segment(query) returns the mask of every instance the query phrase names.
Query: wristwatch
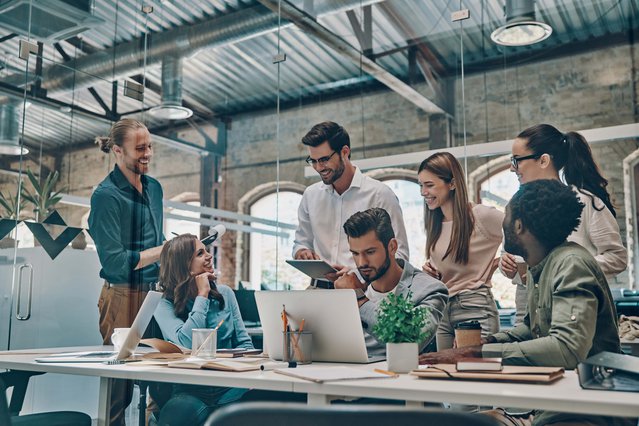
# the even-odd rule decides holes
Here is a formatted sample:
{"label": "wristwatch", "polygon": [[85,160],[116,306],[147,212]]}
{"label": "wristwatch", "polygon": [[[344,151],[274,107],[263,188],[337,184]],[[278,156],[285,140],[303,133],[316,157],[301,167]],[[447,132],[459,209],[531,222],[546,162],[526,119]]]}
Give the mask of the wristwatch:
{"label": "wristwatch", "polygon": [[359,289],[354,289],[356,296],[358,301],[363,299],[367,297],[366,296],[364,290],[357,288]]}

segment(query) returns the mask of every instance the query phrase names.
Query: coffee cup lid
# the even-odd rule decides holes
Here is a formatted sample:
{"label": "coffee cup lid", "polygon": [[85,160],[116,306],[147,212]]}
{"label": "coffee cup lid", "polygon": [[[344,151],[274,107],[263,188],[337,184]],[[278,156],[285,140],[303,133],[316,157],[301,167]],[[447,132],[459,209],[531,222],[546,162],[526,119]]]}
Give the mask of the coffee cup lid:
{"label": "coffee cup lid", "polygon": [[471,320],[473,321],[460,322],[455,325],[455,329],[469,330],[480,329],[481,329],[481,324],[476,320]]}

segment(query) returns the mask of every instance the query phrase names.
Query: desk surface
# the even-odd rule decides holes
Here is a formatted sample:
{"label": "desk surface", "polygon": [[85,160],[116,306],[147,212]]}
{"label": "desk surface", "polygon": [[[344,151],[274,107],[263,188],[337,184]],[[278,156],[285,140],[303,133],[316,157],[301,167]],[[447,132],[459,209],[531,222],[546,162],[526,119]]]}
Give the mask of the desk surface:
{"label": "desk surface", "polygon": [[[565,377],[552,384],[540,385],[511,383],[421,379],[408,375],[401,375],[397,378],[333,382],[319,384],[275,373],[256,371],[239,373],[171,368],[163,366],[143,366],[132,363],[123,365],[85,364],[76,363],[44,364],[35,362],[36,353],[45,353],[86,350],[100,350],[105,348],[94,347],[90,348],[64,348],[0,352],[0,368],[115,378],[121,378],[190,384],[255,388],[267,390],[290,391],[312,395],[385,398],[410,401],[443,402],[478,405],[489,405],[605,415],[632,416],[639,417],[638,393],[583,390],[579,386],[575,371],[567,371]],[[349,366],[362,369],[385,368],[385,363]],[[324,365],[334,366],[339,364],[313,363],[313,367]],[[311,366],[298,366],[303,369]]]}

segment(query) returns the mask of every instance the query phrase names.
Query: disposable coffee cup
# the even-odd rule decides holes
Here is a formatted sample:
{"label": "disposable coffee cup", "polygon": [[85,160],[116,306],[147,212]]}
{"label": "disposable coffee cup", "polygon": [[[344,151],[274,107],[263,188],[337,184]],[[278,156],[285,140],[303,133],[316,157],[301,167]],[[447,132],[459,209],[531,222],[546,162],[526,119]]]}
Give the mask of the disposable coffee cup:
{"label": "disposable coffee cup", "polygon": [[207,358],[211,359],[216,357],[217,343],[217,330],[212,328],[192,329],[192,355],[199,358]]}
{"label": "disposable coffee cup", "polygon": [[111,343],[113,344],[115,352],[119,352],[121,348],[124,343],[130,329],[131,328],[115,328],[111,336]]}
{"label": "disposable coffee cup", "polygon": [[517,270],[521,278],[526,277],[528,265],[526,263],[523,257],[516,255],[515,254],[514,258],[517,265]]}
{"label": "disposable coffee cup", "polygon": [[458,323],[455,327],[455,335],[456,345],[458,348],[470,346],[476,346],[481,344],[481,325],[478,321],[474,320],[472,321],[462,322]]}

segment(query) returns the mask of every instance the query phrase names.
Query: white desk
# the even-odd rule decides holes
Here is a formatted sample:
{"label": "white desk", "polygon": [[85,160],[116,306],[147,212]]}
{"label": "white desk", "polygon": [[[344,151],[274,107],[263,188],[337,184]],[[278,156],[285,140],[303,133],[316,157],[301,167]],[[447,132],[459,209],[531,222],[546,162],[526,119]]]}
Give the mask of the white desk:
{"label": "white desk", "polygon": [[[584,390],[579,387],[577,376],[573,371],[566,372],[566,376],[553,384],[541,385],[421,379],[404,374],[397,378],[335,382],[318,384],[270,372],[252,372],[236,373],[205,370],[174,369],[158,366],[141,366],[134,363],[123,365],[83,364],[40,364],[33,361],[37,356],[34,352],[48,352],[45,348],[20,355],[20,351],[0,353],[0,368],[68,374],[96,376],[101,378],[99,424],[104,426],[108,413],[111,378],[129,379],[190,384],[253,388],[265,390],[288,391],[308,394],[309,404],[326,404],[336,397],[368,397],[404,400],[412,405],[418,402],[446,402],[477,405],[514,406],[524,408],[603,415],[630,416],[639,417],[638,393]],[[355,366],[363,369],[384,368],[383,364]],[[76,350],[87,350],[88,348],[56,348],[56,352]],[[97,351],[101,348],[89,348]]]}

